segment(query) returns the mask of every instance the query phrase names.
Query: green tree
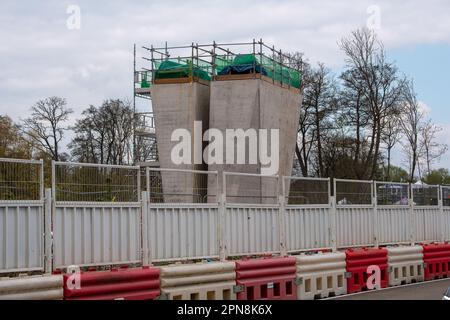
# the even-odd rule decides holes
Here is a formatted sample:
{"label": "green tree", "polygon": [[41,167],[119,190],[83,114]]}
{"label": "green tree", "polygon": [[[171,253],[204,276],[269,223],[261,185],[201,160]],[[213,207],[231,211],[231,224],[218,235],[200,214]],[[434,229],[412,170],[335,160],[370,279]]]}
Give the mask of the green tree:
{"label": "green tree", "polygon": [[33,151],[32,145],[22,134],[18,125],[14,124],[14,122],[7,116],[0,116],[0,157],[6,158],[10,158],[31,159]]}
{"label": "green tree", "polygon": [[450,174],[449,170],[444,168],[441,168],[436,170],[432,170],[424,179],[424,180],[427,184],[438,185],[450,185]]}

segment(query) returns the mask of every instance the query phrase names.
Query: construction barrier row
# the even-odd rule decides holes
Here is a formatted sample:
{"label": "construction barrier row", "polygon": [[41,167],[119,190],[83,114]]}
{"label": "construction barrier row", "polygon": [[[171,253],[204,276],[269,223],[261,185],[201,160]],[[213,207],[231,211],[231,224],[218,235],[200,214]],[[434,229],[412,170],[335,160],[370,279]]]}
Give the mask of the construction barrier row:
{"label": "construction barrier row", "polygon": [[402,285],[441,278],[450,277],[450,244],[434,244],[378,248],[349,249],[344,252],[327,252],[285,257],[271,257],[255,259],[244,259],[233,262],[206,262],[190,264],[178,264],[159,267],[147,267],[131,269],[124,268],[107,271],[93,271],[71,274],[0,279],[0,300],[13,299],[31,299],[45,300],[54,299],[77,300],[151,300],[155,299],[188,300],[305,300],[320,299],[368,290]]}
{"label": "construction barrier row", "polygon": [[53,275],[51,276],[36,276],[0,279],[0,300],[63,300],[63,275]]}

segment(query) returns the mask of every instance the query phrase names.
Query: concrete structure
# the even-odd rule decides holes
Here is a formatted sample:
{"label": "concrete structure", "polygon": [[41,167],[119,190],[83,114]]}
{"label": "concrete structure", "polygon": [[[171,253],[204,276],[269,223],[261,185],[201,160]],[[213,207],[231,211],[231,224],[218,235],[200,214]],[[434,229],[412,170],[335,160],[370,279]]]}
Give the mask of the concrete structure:
{"label": "concrete structure", "polygon": [[[210,128],[216,128],[222,131],[225,136],[225,129],[279,129],[279,166],[278,175],[290,176],[292,170],[301,101],[301,95],[298,89],[282,86],[268,78],[257,76],[253,78],[247,74],[242,80],[232,75],[228,81],[226,76],[222,76],[219,81],[211,81]],[[269,204],[276,203],[277,185],[276,179],[267,179],[263,177],[245,177],[233,176],[227,183],[227,189],[228,201],[242,203],[258,203]],[[219,171],[219,185],[222,185],[222,171],[260,174],[262,166],[258,158],[258,164],[239,164],[209,165],[209,170]],[[268,133],[268,150],[271,150],[270,141],[270,133]],[[210,181],[209,185],[215,182]]]}
{"label": "concrete structure", "polygon": [[[179,142],[172,142],[171,139],[172,132],[177,129],[186,129],[191,133],[192,149],[194,145],[194,121],[202,121],[203,131],[207,130],[209,123],[209,113],[210,87],[208,82],[189,82],[183,83],[153,84],[151,90],[156,128],[156,135],[158,143],[158,155],[161,168],[192,170],[208,170],[204,164],[194,165],[194,156],[192,151],[191,164],[184,164],[178,165],[173,163],[171,156],[172,148]],[[167,172],[161,172],[164,198],[164,202],[187,202],[185,203],[198,202],[206,193],[206,182],[202,182],[202,177],[192,174],[179,174]],[[204,194],[198,194],[199,192],[204,192]],[[205,189],[201,191],[197,189]]]}

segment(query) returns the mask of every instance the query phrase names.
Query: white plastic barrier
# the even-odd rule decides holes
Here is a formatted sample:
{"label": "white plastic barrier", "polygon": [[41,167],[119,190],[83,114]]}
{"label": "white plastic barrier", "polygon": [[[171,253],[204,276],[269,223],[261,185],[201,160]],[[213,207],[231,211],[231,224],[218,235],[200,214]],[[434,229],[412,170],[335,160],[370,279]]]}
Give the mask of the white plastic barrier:
{"label": "white plastic barrier", "polygon": [[162,296],[170,300],[236,300],[236,294],[232,291],[235,284],[235,262],[214,262],[209,263],[182,265],[177,265],[161,267],[161,288]]}
{"label": "white plastic barrier", "polygon": [[53,275],[51,276],[35,276],[19,278],[12,278],[0,279],[0,300],[63,300],[63,275]]}
{"label": "white plastic barrier", "polygon": [[320,253],[313,255],[303,255],[297,256],[297,298],[300,300],[312,300],[317,298],[321,299],[326,297],[342,295],[347,293],[347,283],[345,277],[346,270],[345,253]]}
{"label": "white plastic barrier", "polygon": [[424,271],[423,250],[422,246],[407,246],[403,247],[387,247],[388,253],[389,279],[389,286],[395,286],[407,284],[424,281]]}

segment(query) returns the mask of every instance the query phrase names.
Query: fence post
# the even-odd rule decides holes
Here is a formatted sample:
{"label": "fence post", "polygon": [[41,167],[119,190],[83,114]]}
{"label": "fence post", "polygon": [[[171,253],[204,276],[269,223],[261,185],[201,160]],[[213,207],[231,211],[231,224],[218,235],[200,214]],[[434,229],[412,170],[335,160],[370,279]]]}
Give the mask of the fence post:
{"label": "fence post", "polygon": [[287,256],[286,237],[285,229],[286,223],[286,219],[285,214],[286,216],[285,203],[285,196],[283,195],[279,195],[278,203],[279,209],[279,225],[280,245],[280,255],[283,256]]}
{"label": "fence post", "polygon": [[372,183],[372,195],[373,215],[373,226],[374,246],[375,248],[379,248],[379,223],[377,205],[377,192],[376,183],[374,180]]}
{"label": "fence post", "polygon": [[[218,208],[219,217],[218,218],[218,237],[219,251],[219,255],[220,261],[225,261],[227,257],[227,250],[225,242],[225,226],[226,220],[225,222],[226,202],[226,197],[225,192],[221,192],[219,197]],[[218,189],[217,192],[219,191]]]}
{"label": "fence post", "polygon": [[440,214],[438,219],[440,226],[439,225],[440,232],[440,241],[443,242],[445,241],[445,219],[443,205],[443,190],[442,186],[439,186],[439,195],[438,199],[439,209]]}
{"label": "fence post", "polygon": [[411,183],[409,187],[410,191],[409,203],[410,211],[410,241],[412,246],[416,245],[415,244],[416,237],[415,235],[416,231],[415,224],[415,218],[414,201],[414,197],[412,184]]}
{"label": "fence post", "polygon": [[330,237],[331,247],[333,252],[337,252],[337,220],[336,199],[336,189],[334,189],[334,195],[330,197],[331,204],[330,209]]}
{"label": "fence post", "polygon": [[140,227],[141,233],[141,251],[142,262],[143,266],[147,266],[151,264],[149,252],[148,247],[148,231],[147,226],[148,226],[147,222],[148,216],[149,202],[148,191],[143,191],[142,194],[141,200],[142,204],[141,209],[141,225],[140,223],[141,229]]}
{"label": "fence post", "polygon": [[52,212],[53,208],[52,201],[52,189],[45,189],[45,195],[44,202],[45,200],[44,211],[44,272],[48,274],[52,272],[52,262],[53,258],[52,253],[52,235],[51,231],[52,223]]}

